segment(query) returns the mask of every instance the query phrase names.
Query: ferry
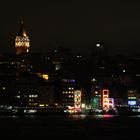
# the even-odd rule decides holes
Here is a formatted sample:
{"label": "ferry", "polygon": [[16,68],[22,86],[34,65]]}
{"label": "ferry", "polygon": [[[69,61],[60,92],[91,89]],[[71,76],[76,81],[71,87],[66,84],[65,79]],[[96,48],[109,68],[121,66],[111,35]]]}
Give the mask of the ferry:
{"label": "ferry", "polygon": [[89,115],[118,115],[118,112],[116,108],[111,108],[106,110],[99,109],[101,110],[93,110],[91,109],[88,114]]}
{"label": "ferry", "polygon": [[127,116],[134,115],[140,115],[140,106],[134,106],[122,105],[118,105],[120,106],[116,106],[116,108],[118,112],[119,115],[123,115]]}

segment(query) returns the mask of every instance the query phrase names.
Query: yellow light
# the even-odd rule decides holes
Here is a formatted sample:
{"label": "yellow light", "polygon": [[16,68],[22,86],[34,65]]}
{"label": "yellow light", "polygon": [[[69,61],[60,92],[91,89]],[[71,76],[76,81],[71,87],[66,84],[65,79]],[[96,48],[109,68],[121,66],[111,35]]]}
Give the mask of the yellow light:
{"label": "yellow light", "polygon": [[109,90],[108,89],[104,89],[102,92],[102,106],[104,110],[105,108],[105,110],[109,108],[109,98],[108,100],[109,96]]}
{"label": "yellow light", "polygon": [[23,33],[24,38],[25,37],[27,36],[25,30]]}
{"label": "yellow light", "polygon": [[44,74],[42,75],[45,80],[48,80],[49,78],[48,74]]}
{"label": "yellow light", "polygon": [[48,74],[38,73],[37,74],[38,76],[44,78],[46,80],[50,79],[49,78]]}
{"label": "yellow light", "polygon": [[42,104],[39,104],[40,107],[44,107],[46,105]]}

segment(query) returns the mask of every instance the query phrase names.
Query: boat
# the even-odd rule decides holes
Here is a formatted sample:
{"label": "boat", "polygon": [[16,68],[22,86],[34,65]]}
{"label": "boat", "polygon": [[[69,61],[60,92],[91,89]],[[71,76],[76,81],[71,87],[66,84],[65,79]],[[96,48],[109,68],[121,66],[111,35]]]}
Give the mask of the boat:
{"label": "boat", "polygon": [[102,109],[99,110],[99,109],[94,110],[96,109],[91,109],[88,111],[88,115],[103,115],[104,113]]}
{"label": "boat", "polygon": [[101,110],[97,109],[95,110],[91,109],[89,110],[88,115],[118,115],[118,110],[117,112],[116,108],[110,108],[106,110],[100,109]]}
{"label": "boat", "polygon": [[130,106],[126,105],[122,105],[120,106],[116,106],[116,108],[118,112],[119,115],[127,116],[134,115],[140,115],[140,106]]}
{"label": "boat", "polygon": [[118,114],[118,110],[115,108],[110,108],[106,110],[105,113],[106,114],[110,115],[114,115],[117,116]]}
{"label": "boat", "polygon": [[12,106],[5,105],[1,105],[0,108],[0,115],[14,115],[17,111],[16,110],[12,108]]}
{"label": "boat", "polygon": [[0,115],[69,115],[69,113],[64,111],[64,109],[62,108],[57,108],[47,107],[49,108],[45,107],[21,107],[13,106],[15,107],[11,106],[1,105],[0,108]]}

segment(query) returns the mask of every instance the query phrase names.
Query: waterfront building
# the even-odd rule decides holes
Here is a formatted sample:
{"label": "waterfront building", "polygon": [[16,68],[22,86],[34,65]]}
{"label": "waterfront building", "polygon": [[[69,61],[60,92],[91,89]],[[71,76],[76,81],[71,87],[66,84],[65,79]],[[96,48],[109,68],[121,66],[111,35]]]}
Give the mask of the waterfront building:
{"label": "waterfront building", "polygon": [[92,78],[91,81],[91,97],[90,101],[91,107],[92,110],[97,111],[102,109],[101,100],[101,96],[102,98],[101,94],[101,90],[102,88],[99,82],[97,82],[96,78]]}
{"label": "waterfront building", "polygon": [[61,88],[61,96],[62,106],[67,108],[72,111],[69,112],[74,112],[74,96],[75,86],[76,82],[75,79],[62,79]]}
{"label": "waterfront building", "polygon": [[75,90],[74,93],[74,108],[75,112],[81,112],[81,104],[82,98],[81,100],[82,94],[81,90]]}
{"label": "waterfront building", "polygon": [[91,108],[96,111],[101,109],[101,94],[100,90],[95,90],[93,93],[93,95],[91,99]]}
{"label": "waterfront building", "polygon": [[126,92],[128,92],[128,105],[131,106],[135,106],[139,105],[139,102],[137,90],[131,89],[130,89]]}
{"label": "waterfront building", "polygon": [[103,89],[102,92],[102,109],[104,110],[113,109],[114,107],[114,98],[109,98],[109,90],[107,89]]}
{"label": "waterfront building", "polygon": [[13,104],[11,105],[15,106],[32,107],[46,106],[54,104],[54,86],[52,82],[48,81],[45,80],[37,75],[33,74],[27,74],[29,73],[22,75],[17,79],[15,79],[12,83],[11,88],[14,92]]}

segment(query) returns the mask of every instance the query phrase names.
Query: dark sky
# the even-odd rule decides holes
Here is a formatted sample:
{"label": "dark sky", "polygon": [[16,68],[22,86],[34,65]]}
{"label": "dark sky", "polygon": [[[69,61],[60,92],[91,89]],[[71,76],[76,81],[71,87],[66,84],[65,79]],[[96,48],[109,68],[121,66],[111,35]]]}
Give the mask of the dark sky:
{"label": "dark sky", "polygon": [[20,22],[23,17],[28,36],[30,37],[31,43],[31,48],[32,52],[46,52],[60,46],[63,46],[67,48],[70,48],[74,51],[88,53],[90,52],[95,43],[99,41],[104,42],[104,45],[108,48],[110,53],[126,53],[124,54],[139,53],[140,51],[140,3],[134,1],[130,2],[126,1],[121,2],[117,1],[118,2],[113,1],[112,3],[105,1],[106,2],[101,1],[95,2],[93,1],[95,0],[82,2],[83,1],[56,1],[52,0],[48,1],[36,0],[30,0],[16,1],[11,0],[2,2],[0,5],[0,28],[0,52],[14,52],[14,40],[20,26]]}

